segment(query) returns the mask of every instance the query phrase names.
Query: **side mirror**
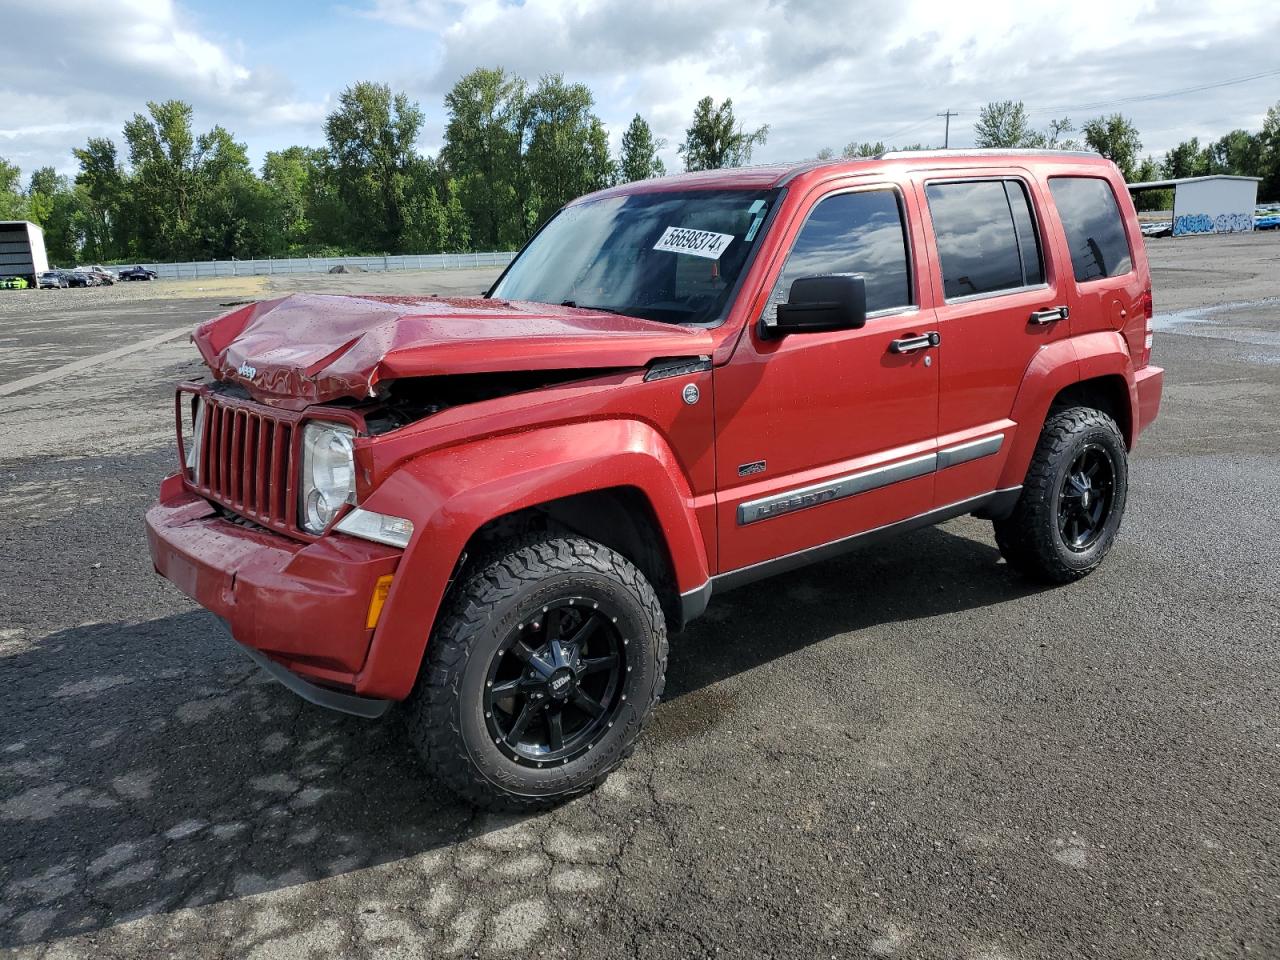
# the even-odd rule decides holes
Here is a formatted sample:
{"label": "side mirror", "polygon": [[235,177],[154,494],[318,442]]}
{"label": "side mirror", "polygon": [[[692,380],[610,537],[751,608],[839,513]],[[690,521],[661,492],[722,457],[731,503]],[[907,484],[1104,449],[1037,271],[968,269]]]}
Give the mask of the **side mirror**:
{"label": "side mirror", "polygon": [[793,333],[815,332],[860,328],[866,324],[866,294],[864,278],[850,274],[830,274],[796,278],[791,287],[787,303],[778,304],[776,324],[766,328],[766,335],[781,336]]}

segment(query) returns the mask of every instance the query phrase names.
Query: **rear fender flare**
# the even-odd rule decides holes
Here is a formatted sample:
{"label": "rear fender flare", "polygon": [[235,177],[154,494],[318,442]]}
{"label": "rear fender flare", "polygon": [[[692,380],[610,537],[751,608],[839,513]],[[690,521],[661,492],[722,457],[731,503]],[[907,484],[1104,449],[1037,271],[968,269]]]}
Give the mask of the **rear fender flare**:
{"label": "rear fender flare", "polygon": [[708,559],[693,509],[693,496],[681,465],[667,443],[652,427],[632,419],[571,424],[500,436],[428,453],[403,465],[361,504],[366,509],[413,520],[414,534],[399,567],[363,668],[356,680],[357,693],[401,700],[412,690],[433,624],[460,557],[471,537],[486,523],[507,514],[564,497],[622,486],[636,489],[648,499],[665,538],[679,592],[699,589],[709,578]]}
{"label": "rear fender flare", "polygon": [[[1024,479],[1054,398],[1064,389],[1081,381],[1109,375],[1121,375],[1127,384],[1131,409],[1136,415],[1137,399],[1131,358],[1123,337],[1116,331],[1101,331],[1052,342],[1038,351],[1026,369],[1009,418],[1019,424],[998,484],[1001,489],[1020,486]],[[1137,416],[1130,416],[1130,423],[1137,423]],[[1126,441],[1132,444],[1133,437],[1126,437]]]}

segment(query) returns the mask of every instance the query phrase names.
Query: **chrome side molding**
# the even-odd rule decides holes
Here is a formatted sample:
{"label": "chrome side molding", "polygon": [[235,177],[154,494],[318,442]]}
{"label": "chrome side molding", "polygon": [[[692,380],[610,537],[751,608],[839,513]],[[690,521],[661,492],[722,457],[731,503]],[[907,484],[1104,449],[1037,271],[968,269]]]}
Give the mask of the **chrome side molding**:
{"label": "chrome side molding", "polygon": [[741,526],[852,496],[902,481],[927,475],[939,470],[993,455],[1001,449],[1006,434],[1000,433],[944,448],[936,452],[857,472],[833,479],[742,503],[737,507],[737,522]]}
{"label": "chrome side molding", "polygon": [[935,471],[938,457],[934,452],[925,455],[883,466],[861,471],[831,480],[740,504],[737,511],[738,525],[744,525],[851,496],[908,479],[924,476]]}

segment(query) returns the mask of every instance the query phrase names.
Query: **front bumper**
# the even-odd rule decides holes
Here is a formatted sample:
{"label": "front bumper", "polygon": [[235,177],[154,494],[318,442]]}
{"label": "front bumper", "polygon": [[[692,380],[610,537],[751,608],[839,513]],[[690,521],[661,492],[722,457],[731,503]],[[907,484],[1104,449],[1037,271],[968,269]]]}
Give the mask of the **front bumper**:
{"label": "front bumper", "polygon": [[[372,595],[379,577],[394,573],[402,554],[401,550],[341,535],[331,535],[312,543],[302,543],[257,528],[242,526],[219,514],[210,503],[186,490],[177,475],[163,482],[159,501],[146,512],[147,539],[156,571],[226,623],[234,639],[274,676],[315,703],[365,715],[376,715],[384,701],[356,697],[348,692],[367,657],[373,633],[366,625]],[[340,707],[326,692],[365,701],[363,709],[357,702]],[[285,670],[298,684],[280,675]]]}

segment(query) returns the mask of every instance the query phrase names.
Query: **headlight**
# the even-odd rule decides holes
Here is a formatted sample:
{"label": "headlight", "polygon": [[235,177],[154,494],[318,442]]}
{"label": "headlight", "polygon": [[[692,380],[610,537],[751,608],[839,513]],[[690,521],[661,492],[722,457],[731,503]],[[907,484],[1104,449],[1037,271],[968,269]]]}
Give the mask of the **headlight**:
{"label": "headlight", "polygon": [[201,398],[194,394],[184,394],[181,401],[184,457],[193,482],[200,483],[200,470],[201,440],[203,431],[205,411]]}
{"label": "headlight", "polygon": [[349,426],[311,421],[304,427],[302,469],[299,508],[301,525],[308,533],[319,534],[325,530],[343,504],[355,502],[355,477],[353,451],[354,430]]}

